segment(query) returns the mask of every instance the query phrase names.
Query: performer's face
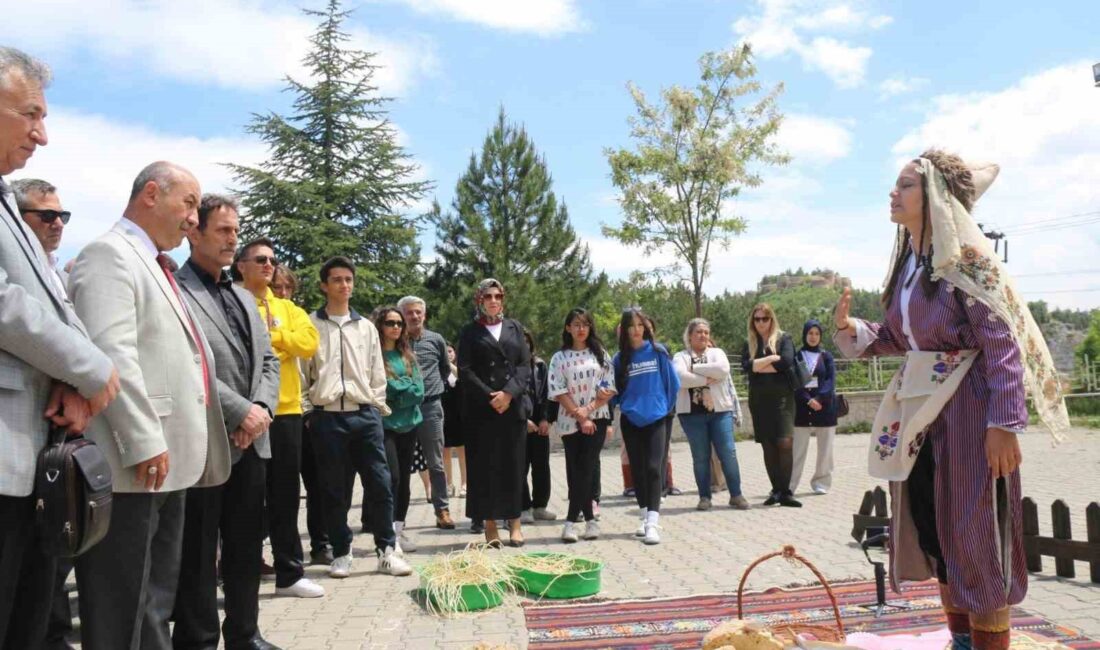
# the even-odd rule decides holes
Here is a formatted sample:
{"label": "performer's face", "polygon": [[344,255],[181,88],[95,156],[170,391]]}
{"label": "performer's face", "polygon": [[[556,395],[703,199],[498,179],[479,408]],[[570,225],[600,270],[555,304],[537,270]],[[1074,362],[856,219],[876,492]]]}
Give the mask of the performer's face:
{"label": "performer's face", "polygon": [[891,221],[904,226],[912,230],[919,228],[923,218],[923,198],[922,177],[915,162],[909,162],[901,171],[898,177],[894,188],[890,194],[890,207]]}

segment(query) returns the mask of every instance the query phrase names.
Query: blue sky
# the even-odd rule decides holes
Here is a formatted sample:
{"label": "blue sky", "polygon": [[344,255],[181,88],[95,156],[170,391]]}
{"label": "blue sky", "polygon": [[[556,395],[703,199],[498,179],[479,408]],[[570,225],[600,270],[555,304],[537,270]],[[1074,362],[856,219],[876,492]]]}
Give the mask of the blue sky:
{"label": "blue sky", "polygon": [[[795,158],[790,166],[765,172],[765,184],[728,208],[749,219],[749,231],[716,259],[707,291],[751,289],[761,275],[797,266],[831,266],[868,289],[880,284],[893,231],[887,220],[887,195],[901,162],[933,144],[1002,164],[1002,176],[979,205],[978,217],[1009,233],[1011,269],[1029,298],[1077,308],[1100,305],[1100,222],[1070,215],[1100,211],[1100,88],[1093,88],[1090,65],[1100,60],[1100,3],[908,2],[809,0],[580,2],[573,0],[368,0],[347,5],[356,11],[348,25],[356,45],[379,53],[382,90],[395,97],[391,118],[445,206],[471,152],[478,148],[500,105],[528,130],[547,161],[577,230],[591,246],[593,264],[619,278],[632,269],[663,265],[668,258],[645,259],[600,236],[599,225],[620,219],[602,149],[629,143],[626,120],[633,108],[624,85],[631,80],[654,98],[663,86],[695,84],[699,55],[747,40],[754,44],[761,81],[784,84],[782,143]],[[56,80],[48,92],[51,141],[18,176],[40,176],[55,182],[73,216],[62,250],[63,259],[111,225],[121,210],[132,178],[146,162],[168,158],[194,169],[206,190],[222,189],[230,181],[217,162],[253,162],[263,157],[263,148],[242,131],[251,112],[286,109],[291,96],[281,92],[283,74],[296,74],[315,21],[297,9],[321,4],[267,0],[82,0],[38,0],[5,10],[8,23],[24,27],[8,41],[52,63]],[[1036,228],[1032,223],[1046,219],[1060,228]],[[430,254],[431,234],[424,234],[425,254]]]}

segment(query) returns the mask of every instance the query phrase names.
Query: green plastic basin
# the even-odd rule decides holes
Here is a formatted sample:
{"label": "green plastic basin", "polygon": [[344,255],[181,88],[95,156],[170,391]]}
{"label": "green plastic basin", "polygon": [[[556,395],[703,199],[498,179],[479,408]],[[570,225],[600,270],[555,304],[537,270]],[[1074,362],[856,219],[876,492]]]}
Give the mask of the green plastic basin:
{"label": "green plastic basin", "polygon": [[[500,593],[489,589],[486,585],[468,584],[461,587],[460,596],[461,600],[456,611],[473,611],[489,609],[501,605],[503,600]],[[499,586],[503,591],[507,586],[502,582]],[[439,603],[433,598],[428,595],[438,607]]]}
{"label": "green plastic basin", "polygon": [[[573,560],[573,570],[567,573],[557,574],[542,573],[525,569],[516,569],[517,585],[533,596],[555,599],[579,598],[596,594],[601,590],[602,563],[597,561],[584,558],[566,556]],[[544,552],[527,554],[531,557],[560,556],[557,554]]]}

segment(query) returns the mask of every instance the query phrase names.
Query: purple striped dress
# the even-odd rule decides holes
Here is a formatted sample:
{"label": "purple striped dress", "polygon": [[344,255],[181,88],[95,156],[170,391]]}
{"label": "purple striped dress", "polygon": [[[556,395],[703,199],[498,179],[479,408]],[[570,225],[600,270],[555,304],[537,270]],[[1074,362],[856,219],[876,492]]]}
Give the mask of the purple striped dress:
{"label": "purple striped dress", "polygon": [[[950,401],[927,431],[935,462],[935,508],[938,537],[946,564],[949,588],[956,605],[973,612],[991,612],[1022,601],[1027,591],[1027,575],[1022,543],[1021,486],[1019,470],[1007,478],[1008,533],[1003,540],[995,519],[993,479],[985,454],[985,430],[992,426],[1022,433],[1027,423],[1023,369],[1019,350],[1006,323],[994,318],[987,307],[945,281],[937,282],[934,296],[926,298],[918,278],[914,283],[909,305],[909,334],[921,351],[981,350],[980,355]],[[914,348],[902,327],[902,273],[884,324],[861,321],[856,330],[865,332],[858,340],[840,331],[835,340],[847,356],[899,356]],[[923,579],[934,575],[915,538],[916,531],[908,512],[895,513],[891,544],[893,580]],[[897,498],[902,484],[891,484],[891,493]],[[895,498],[894,511],[901,506]]]}

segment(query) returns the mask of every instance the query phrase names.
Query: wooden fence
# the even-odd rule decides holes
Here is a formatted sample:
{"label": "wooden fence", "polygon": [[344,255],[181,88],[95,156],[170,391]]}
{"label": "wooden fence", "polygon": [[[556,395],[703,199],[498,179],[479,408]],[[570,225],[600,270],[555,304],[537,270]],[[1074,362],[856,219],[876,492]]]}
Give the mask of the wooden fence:
{"label": "wooden fence", "polygon": [[1051,506],[1053,536],[1047,537],[1039,534],[1038,507],[1032,498],[1023,498],[1023,526],[1025,554],[1028,572],[1041,572],[1043,568],[1042,555],[1055,557],[1055,573],[1061,577],[1075,577],[1074,561],[1088,562],[1090,566],[1090,582],[1100,584],[1100,504],[1093,502],[1085,509],[1086,541],[1072,540],[1070,509],[1063,500],[1056,500]]}
{"label": "wooden fence", "polygon": [[[1055,571],[1058,577],[1076,577],[1074,561],[1089,562],[1091,583],[1100,584],[1100,503],[1093,502],[1085,508],[1086,540],[1073,540],[1070,510],[1063,500],[1056,500],[1051,506],[1053,535],[1049,537],[1040,535],[1038,509],[1034,500],[1029,497],[1022,500],[1022,513],[1023,541],[1027,569],[1031,572],[1043,572],[1043,556],[1055,557]],[[869,528],[887,527],[889,523],[886,492],[880,487],[865,492],[859,511],[853,515],[852,537],[858,542],[862,542]]]}

